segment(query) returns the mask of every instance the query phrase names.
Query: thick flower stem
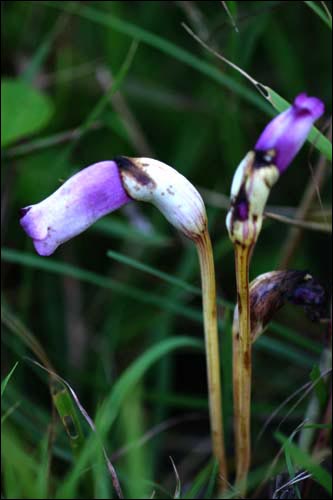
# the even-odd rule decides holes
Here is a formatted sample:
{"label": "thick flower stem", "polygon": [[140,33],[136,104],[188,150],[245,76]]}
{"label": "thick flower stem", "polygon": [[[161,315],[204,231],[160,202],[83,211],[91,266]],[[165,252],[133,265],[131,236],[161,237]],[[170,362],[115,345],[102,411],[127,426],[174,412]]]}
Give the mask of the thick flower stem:
{"label": "thick flower stem", "polygon": [[227,480],[227,468],[223,428],[222,403],[222,397],[220,377],[219,344],[217,322],[215,273],[212,249],[210,238],[207,229],[196,242],[200,265],[202,287],[205,342],[207,365],[209,402],[210,419],[212,442],[213,453],[218,463],[219,471],[219,482],[220,492],[225,491],[228,485]]}
{"label": "thick flower stem", "polygon": [[251,382],[251,342],[250,319],[249,288],[249,264],[251,253],[251,248],[236,243],[234,248],[235,250],[235,257],[237,288],[237,295],[239,318],[239,322],[234,325],[233,334],[233,380],[234,402],[234,419],[235,435],[236,457],[236,481],[243,495],[246,490],[246,483],[250,462],[251,454],[250,431]]}

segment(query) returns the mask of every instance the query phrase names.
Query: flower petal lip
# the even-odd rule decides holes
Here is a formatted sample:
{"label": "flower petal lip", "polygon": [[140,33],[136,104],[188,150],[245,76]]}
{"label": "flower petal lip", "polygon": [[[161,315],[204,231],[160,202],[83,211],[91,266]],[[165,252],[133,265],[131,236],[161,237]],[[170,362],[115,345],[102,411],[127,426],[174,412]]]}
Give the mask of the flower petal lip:
{"label": "flower petal lip", "polygon": [[38,204],[28,206],[22,209],[20,223],[24,230],[33,240],[36,251],[41,255],[46,256],[51,255],[59,245],[78,235],[100,218],[131,201],[123,187],[117,164],[113,161],[102,161],[85,168],[70,178],[57,190],[47,198]]}
{"label": "flower petal lip", "polygon": [[310,97],[303,93],[296,97],[292,106],[273,119],[266,127],[259,138],[255,146],[256,151],[266,152],[271,149],[275,154],[274,162],[281,173],[286,169],[298,152],[304,143],[314,122],[324,113],[324,105],[322,101],[315,97]]}

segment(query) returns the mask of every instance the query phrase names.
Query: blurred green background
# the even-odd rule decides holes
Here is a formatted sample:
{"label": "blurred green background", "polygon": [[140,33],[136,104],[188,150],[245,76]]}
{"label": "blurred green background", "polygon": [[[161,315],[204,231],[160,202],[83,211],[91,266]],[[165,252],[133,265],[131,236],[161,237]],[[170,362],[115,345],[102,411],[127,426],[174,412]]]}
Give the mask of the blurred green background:
{"label": "blurred green background", "polygon": [[[214,471],[210,459],[207,393],[200,297],[174,279],[196,286],[201,285],[195,247],[175,232],[154,207],[134,204],[104,218],[83,234],[59,248],[51,258],[38,257],[18,221],[18,208],[41,201],[56,189],[62,181],[89,164],[122,155],[153,157],[174,166],[199,188],[206,202],[214,249],[220,306],[219,310],[227,448],[232,457],[231,319],[235,293],[233,253],[225,228],[226,203],[234,170],[276,111],[248,80],[199,45],[181,25],[185,22],[204,42],[290,102],[303,90],[325,101],[326,115],[317,125],[323,135],[329,136],[331,111],[331,30],[323,2],[248,1],[228,2],[43,2],[2,2],[2,249],[3,378],[19,360],[3,395],[3,496],[9,498],[91,498],[111,498],[114,493],[98,441],[89,441],[88,426],[74,405],[64,413],[71,415],[74,434],[69,438],[52,408],[59,394],[59,386],[51,399],[48,393],[48,375],[31,362],[31,358],[44,362],[46,355],[55,372],[67,380],[92,418],[98,413],[102,440],[116,467],[126,498],[149,498],[154,490],[158,498],[172,498],[177,481],[169,457],[173,458],[180,477],[182,497],[211,496]],[[275,431],[290,435],[304,419],[313,393],[302,391],[276,414],[257,443],[256,438],[273,411],[317,372],[327,345],[327,326],[309,323],[301,309],[286,305],[254,348],[253,398],[253,470],[251,478],[254,496],[280,446]],[[327,227],[331,221],[331,164],[316,149],[308,142],[272,191],[269,203],[274,214],[306,220],[306,228],[296,235],[289,223],[267,218],[252,261],[251,277],[283,266],[311,271],[329,291],[331,284],[331,238]],[[324,385],[320,412],[324,411],[327,389]],[[69,404],[68,392],[63,388],[65,404]]]}

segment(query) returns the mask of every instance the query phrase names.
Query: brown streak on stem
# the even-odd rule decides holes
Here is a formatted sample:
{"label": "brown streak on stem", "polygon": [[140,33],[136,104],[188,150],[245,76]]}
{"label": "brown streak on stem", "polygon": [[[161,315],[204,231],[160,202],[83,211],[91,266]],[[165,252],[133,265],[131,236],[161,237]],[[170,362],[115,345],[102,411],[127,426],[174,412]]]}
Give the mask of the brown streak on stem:
{"label": "brown streak on stem", "polygon": [[213,453],[219,465],[219,489],[221,493],[226,490],[228,486],[227,477],[227,468],[223,428],[222,403],[222,398],[220,377],[219,345],[217,323],[215,274],[212,248],[210,238],[206,229],[201,236],[195,242],[198,253],[200,264],[202,287],[203,303],[204,325],[207,366],[209,399],[210,422],[211,428]]}
{"label": "brown streak on stem", "polygon": [[251,445],[250,440],[250,413],[251,391],[251,345],[250,322],[249,281],[248,281],[250,257],[252,252],[252,247],[246,247],[235,244],[235,260],[237,285],[239,321],[234,324],[233,333],[233,378],[234,400],[234,418],[235,434],[236,456],[236,480],[242,493],[245,494],[247,477],[250,464]]}

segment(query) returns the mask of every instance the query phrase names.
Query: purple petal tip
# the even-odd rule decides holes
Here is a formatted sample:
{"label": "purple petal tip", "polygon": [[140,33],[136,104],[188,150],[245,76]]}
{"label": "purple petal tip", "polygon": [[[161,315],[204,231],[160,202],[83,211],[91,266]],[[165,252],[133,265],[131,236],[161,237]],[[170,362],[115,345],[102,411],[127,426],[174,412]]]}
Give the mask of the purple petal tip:
{"label": "purple petal tip", "polygon": [[32,238],[36,250],[39,255],[47,256],[52,254],[58,246],[84,231],[98,219],[131,201],[123,187],[118,168],[114,161],[104,161],[92,165],[82,170],[65,182],[60,188],[47,198],[38,204],[23,208],[20,212],[20,224],[27,234]]}
{"label": "purple petal tip", "polygon": [[305,93],[301,93],[295,99],[293,105],[273,119],[266,127],[260,136],[255,146],[255,150],[267,151],[272,150],[275,154],[275,164],[281,173],[286,169],[301,148],[307,138],[313,124],[324,112],[324,105],[322,101],[315,97],[310,97]]}
{"label": "purple petal tip", "polygon": [[294,106],[298,108],[300,112],[305,111],[309,112],[313,117],[314,120],[316,120],[322,116],[325,110],[324,103],[319,99],[315,97],[310,97],[305,93],[301,93],[295,98],[294,102]]}

